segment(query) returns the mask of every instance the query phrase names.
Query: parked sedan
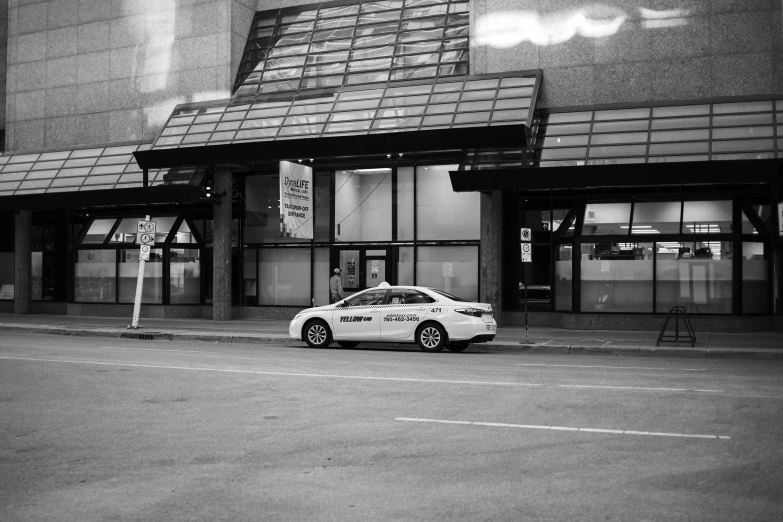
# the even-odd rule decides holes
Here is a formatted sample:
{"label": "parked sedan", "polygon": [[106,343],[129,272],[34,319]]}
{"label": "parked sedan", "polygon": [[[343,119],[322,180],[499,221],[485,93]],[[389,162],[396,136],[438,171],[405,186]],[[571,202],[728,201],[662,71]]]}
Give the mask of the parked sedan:
{"label": "parked sedan", "polygon": [[490,304],[470,302],[457,296],[431,288],[411,286],[391,286],[383,282],[378,287],[364,290],[334,304],[302,310],[289,324],[289,334],[291,338],[304,340],[310,347],[327,347],[335,340],[341,347],[352,348],[363,342],[373,342],[416,343],[423,351],[436,352],[445,348],[454,352],[464,351],[471,343],[482,343],[494,339],[497,327]]}

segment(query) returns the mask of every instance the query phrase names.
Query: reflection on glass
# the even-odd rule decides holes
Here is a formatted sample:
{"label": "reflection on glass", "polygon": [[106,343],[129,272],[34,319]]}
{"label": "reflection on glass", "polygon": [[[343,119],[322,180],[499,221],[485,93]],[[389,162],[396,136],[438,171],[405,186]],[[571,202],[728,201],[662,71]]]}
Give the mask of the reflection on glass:
{"label": "reflection on glass", "polygon": [[[414,239],[414,225],[413,221],[414,211],[414,167],[399,167],[397,170],[396,200],[397,212],[397,240],[406,241]],[[401,284],[413,284],[412,283],[398,283]]]}
{"label": "reflection on glass", "polygon": [[75,266],[74,297],[75,302],[92,302],[115,303],[116,287],[116,250],[79,250]]}
{"label": "reflection on glass", "polygon": [[414,285],[414,247],[397,247],[397,285]]}
{"label": "reflection on glass", "polygon": [[572,257],[573,245],[559,245],[555,265],[555,310],[570,312],[572,311]]}
{"label": "reflection on glass", "polygon": [[587,204],[584,217],[584,221],[582,234],[587,236],[598,235],[627,235],[631,210],[631,203],[609,203],[607,204]]}
{"label": "reflection on glass", "polygon": [[653,312],[653,243],[610,243],[585,243],[581,245],[581,310],[587,312]]}
{"label": "reflection on glass", "polygon": [[731,233],[732,215],[732,201],[685,201],[683,213],[683,233],[689,234],[692,233],[696,234]]}
{"label": "reflection on glass", "polygon": [[454,294],[471,301],[478,301],[478,246],[429,246],[427,247],[418,247],[416,265],[416,277],[417,285],[439,289]]}
{"label": "reflection on glass", "polygon": [[742,312],[748,314],[769,313],[769,298],[770,286],[768,276],[768,256],[763,243],[759,242],[743,242],[742,261]]}
{"label": "reflection on glass", "polygon": [[311,305],[310,296],[311,281],[309,276],[311,263],[310,248],[260,248],[259,253],[259,305],[295,306],[307,306]]}
{"label": "reflection on glass", "polygon": [[656,313],[666,313],[673,305],[684,306],[689,313],[730,313],[732,306],[732,261],[731,242],[711,241],[703,242],[685,241],[657,242],[656,265]]}
{"label": "reflection on glass", "polygon": [[242,295],[243,305],[253,306],[258,304],[257,255],[256,249],[246,247],[243,252],[243,260],[242,275],[243,281],[242,285],[243,289]]}
{"label": "reflection on glass", "polygon": [[632,234],[680,234],[681,202],[675,201],[673,202],[646,202],[636,203],[634,207],[633,224]]}
{"label": "reflection on glass", "polygon": [[88,244],[103,243],[114,224],[117,219],[96,219],[90,226],[82,242],[83,243]]}
{"label": "reflection on glass", "polygon": [[313,253],[313,306],[322,306],[330,304],[329,280],[333,273],[330,264],[329,248],[314,248]]}
{"label": "reflection on glass", "polygon": [[480,230],[479,217],[479,194],[474,192],[455,193],[452,188],[449,174],[449,170],[457,170],[458,165],[444,165],[440,166],[421,166],[416,168],[416,192],[417,240],[462,240],[479,239]]}
{"label": "reflection on glass", "polygon": [[390,215],[392,207],[392,182],[391,169],[380,168],[378,169],[360,169],[335,172],[335,194],[334,198],[335,220],[335,241],[388,241],[392,239]]}
{"label": "reflection on glass", "polygon": [[198,249],[181,249],[171,247],[170,252],[169,287],[171,304],[198,304],[200,301],[200,258]]}
{"label": "reflection on glass", "polygon": [[[139,249],[121,249],[120,254],[118,289],[118,302],[123,303],[133,303],[135,299],[136,286],[139,272]],[[145,263],[144,274],[144,283],[142,293],[142,303],[151,304],[161,304],[163,300],[163,258],[162,249],[150,249],[150,260]]]}

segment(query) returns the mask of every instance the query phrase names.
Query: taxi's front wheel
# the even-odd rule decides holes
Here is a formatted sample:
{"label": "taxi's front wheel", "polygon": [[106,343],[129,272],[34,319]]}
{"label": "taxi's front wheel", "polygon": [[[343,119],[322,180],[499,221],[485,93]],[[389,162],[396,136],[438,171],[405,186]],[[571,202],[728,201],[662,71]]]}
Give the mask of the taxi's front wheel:
{"label": "taxi's front wheel", "polygon": [[421,350],[428,352],[437,352],[443,349],[447,342],[447,336],[443,327],[436,323],[426,323],[417,329],[416,341]]}
{"label": "taxi's front wheel", "polygon": [[323,348],[328,347],[332,340],[331,333],[327,324],[321,320],[317,320],[309,323],[305,328],[303,337],[309,346],[315,348]]}

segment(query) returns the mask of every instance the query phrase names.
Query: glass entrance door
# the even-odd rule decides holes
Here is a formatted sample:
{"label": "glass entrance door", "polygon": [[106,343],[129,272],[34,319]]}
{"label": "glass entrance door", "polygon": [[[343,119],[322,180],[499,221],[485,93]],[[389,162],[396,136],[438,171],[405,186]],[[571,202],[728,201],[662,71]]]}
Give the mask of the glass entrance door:
{"label": "glass entrance door", "polygon": [[332,265],[341,270],[340,275],[345,297],[368,288],[376,287],[383,281],[392,284],[391,273],[387,271],[391,265],[389,257],[391,248],[377,248],[356,247],[352,248],[332,248]]}

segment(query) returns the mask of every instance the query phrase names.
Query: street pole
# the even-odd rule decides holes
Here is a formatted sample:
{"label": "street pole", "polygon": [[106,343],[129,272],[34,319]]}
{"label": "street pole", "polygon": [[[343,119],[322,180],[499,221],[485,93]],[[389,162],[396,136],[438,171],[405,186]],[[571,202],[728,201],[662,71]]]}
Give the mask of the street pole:
{"label": "street pole", "polygon": [[[133,316],[131,328],[136,329],[140,328],[139,323],[140,307],[142,295],[144,271],[146,262],[144,258],[139,258],[139,269],[136,288]],[[150,215],[145,215],[145,221],[150,221]]]}
{"label": "street pole", "polygon": [[525,304],[524,308],[525,322],[525,340],[528,341],[528,287],[526,277],[526,263],[523,263],[523,282],[525,290],[524,292]]}

